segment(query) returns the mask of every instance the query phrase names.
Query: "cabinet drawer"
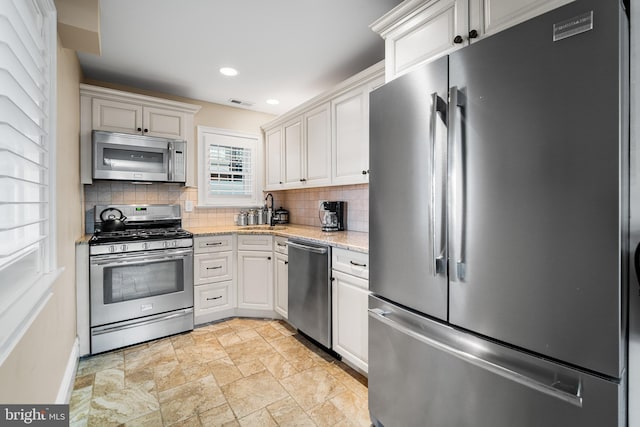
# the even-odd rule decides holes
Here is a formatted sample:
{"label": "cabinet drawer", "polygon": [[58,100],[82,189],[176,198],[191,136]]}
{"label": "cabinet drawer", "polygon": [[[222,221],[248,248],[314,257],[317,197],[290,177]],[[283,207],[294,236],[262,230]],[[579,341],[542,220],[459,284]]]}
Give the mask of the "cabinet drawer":
{"label": "cabinet drawer", "polygon": [[273,239],[271,235],[238,235],[238,250],[250,250],[273,251]]}
{"label": "cabinet drawer", "polygon": [[351,251],[338,248],[334,248],[332,252],[332,269],[342,272],[364,279],[368,280],[369,276],[369,263],[368,254],[360,252]]}
{"label": "cabinet drawer", "polygon": [[194,283],[197,285],[214,282],[218,282],[232,279],[233,275],[233,264],[232,253],[230,250],[229,252],[197,254],[194,257]]}
{"label": "cabinet drawer", "polygon": [[198,286],[194,287],[194,303],[195,317],[200,316],[209,312],[233,307],[232,306],[232,301],[231,296],[232,281]]}
{"label": "cabinet drawer", "polygon": [[288,255],[288,249],[287,238],[281,237],[275,237],[274,240],[274,251],[281,254]]}
{"label": "cabinet drawer", "polygon": [[196,254],[201,253],[220,252],[227,251],[231,251],[233,248],[233,235],[219,235],[215,236],[195,237],[194,242],[194,251]]}

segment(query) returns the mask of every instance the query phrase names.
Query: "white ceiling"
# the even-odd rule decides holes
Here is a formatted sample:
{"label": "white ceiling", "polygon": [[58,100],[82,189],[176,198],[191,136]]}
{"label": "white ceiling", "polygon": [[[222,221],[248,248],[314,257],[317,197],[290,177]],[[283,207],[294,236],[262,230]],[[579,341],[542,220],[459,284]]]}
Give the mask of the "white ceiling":
{"label": "white ceiling", "polygon": [[[114,83],[232,106],[228,99],[233,98],[254,103],[250,109],[273,114],[282,114],[384,58],[384,42],[368,25],[398,4],[402,0],[100,0],[102,56],[79,53],[80,62],[86,78]],[[236,77],[223,77],[218,70],[224,66],[232,66],[240,72]],[[279,99],[280,105],[269,106],[265,101],[271,98]]]}

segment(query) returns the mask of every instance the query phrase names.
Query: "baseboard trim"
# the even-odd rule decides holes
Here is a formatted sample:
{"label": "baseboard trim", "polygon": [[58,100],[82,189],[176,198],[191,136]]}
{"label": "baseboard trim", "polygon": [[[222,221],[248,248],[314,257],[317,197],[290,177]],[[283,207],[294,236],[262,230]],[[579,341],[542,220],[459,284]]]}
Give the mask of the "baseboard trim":
{"label": "baseboard trim", "polygon": [[56,404],[67,404],[70,402],[71,394],[73,390],[79,357],[79,341],[77,336],[72,347],[66,369],[60,385],[56,399]]}

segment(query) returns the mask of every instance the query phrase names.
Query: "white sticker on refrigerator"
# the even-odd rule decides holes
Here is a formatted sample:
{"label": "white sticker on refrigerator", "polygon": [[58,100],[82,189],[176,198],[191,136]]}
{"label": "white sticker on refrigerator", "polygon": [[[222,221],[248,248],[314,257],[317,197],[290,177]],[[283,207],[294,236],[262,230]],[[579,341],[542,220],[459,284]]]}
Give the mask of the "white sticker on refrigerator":
{"label": "white sticker on refrigerator", "polygon": [[558,41],[593,29],[593,11],[591,11],[577,16],[555,24],[553,26],[553,42]]}

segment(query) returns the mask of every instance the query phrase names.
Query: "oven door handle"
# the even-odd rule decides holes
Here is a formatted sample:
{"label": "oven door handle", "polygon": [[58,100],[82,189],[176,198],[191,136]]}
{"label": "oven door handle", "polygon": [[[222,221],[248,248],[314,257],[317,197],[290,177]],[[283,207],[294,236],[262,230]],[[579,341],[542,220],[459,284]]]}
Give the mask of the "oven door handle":
{"label": "oven door handle", "polygon": [[[97,257],[93,257],[90,261],[90,265],[111,266],[127,264],[130,265],[146,263],[151,261],[180,259],[192,254],[192,249],[187,249],[185,250],[179,250],[175,251],[158,253],[157,251],[151,252],[143,252],[135,255],[131,254],[115,257],[113,255],[109,255]],[[158,255],[151,255],[155,253]]]}

